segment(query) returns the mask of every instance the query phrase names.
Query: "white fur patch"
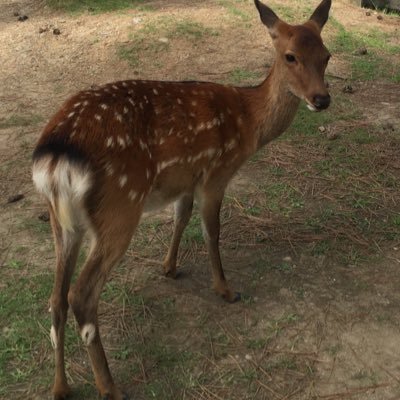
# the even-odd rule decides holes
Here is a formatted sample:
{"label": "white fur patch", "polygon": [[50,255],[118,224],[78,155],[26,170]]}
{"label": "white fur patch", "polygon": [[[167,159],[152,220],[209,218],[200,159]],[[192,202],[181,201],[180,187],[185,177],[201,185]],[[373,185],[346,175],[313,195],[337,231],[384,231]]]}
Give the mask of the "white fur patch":
{"label": "white fur patch", "polygon": [[[87,193],[91,185],[91,174],[87,169],[79,166],[73,165],[65,158],[61,158],[52,172],[50,170],[51,157],[46,157],[34,163],[33,168],[33,180],[37,190],[49,200],[54,210],[57,210],[57,218],[62,226],[68,230],[73,231],[75,226],[80,223],[85,218],[82,214],[83,210],[79,204]],[[53,190],[56,186],[57,191]]]}
{"label": "white fur patch", "polygon": [[56,335],[55,327],[53,326],[51,326],[50,335],[50,337],[52,345],[53,348],[56,349],[58,344],[57,333]]}
{"label": "white fur patch", "polygon": [[82,329],[81,334],[82,339],[85,345],[88,346],[90,345],[95,337],[96,333],[96,329],[94,324],[90,323],[89,324],[85,324]]}
{"label": "white fur patch", "polygon": [[308,103],[307,104],[307,108],[311,111],[316,112],[317,110],[314,106]]}
{"label": "white fur patch", "polygon": [[127,175],[121,175],[119,179],[119,185],[121,188],[124,187],[125,183],[126,185],[127,179]]}

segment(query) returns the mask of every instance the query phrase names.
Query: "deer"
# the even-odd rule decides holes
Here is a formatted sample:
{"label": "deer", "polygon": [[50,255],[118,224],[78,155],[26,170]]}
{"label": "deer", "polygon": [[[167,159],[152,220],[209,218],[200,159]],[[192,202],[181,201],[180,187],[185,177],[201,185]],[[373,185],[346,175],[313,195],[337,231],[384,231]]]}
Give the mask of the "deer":
{"label": "deer", "polygon": [[[237,87],[207,82],[124,80],[81,91],[67,100],[46,125],[33,153],[33,183],[48,205],[56,253],[55,279],[50,299],[51,321],[50,337],[55,353],[55,375],[52,393],[55,400],[65,400],[70,393],[65,371],[64,348],[64,334],[69,306],[73,313],[83,342],[87,349],[97,388],[104,400],[128,399],[113,381],[100,336],[98,313],[99,297],[112,269],[124,255],[143,213],[174,203],[174,226],[170,246],[163,263],[163,272],[167,277],[176,278],[178,249],[183,232],[191,217],[194,200],[199,206],[203,235],[211,263],[212,281],[215,292],[228,302],[239,301],[240,295],[231,289],[225,277],[219,252],[220,210],[226,187],[240,166],[259,149],[283,133],[292,121],[302,100],[312,112],[322,111],[330,105],[330,96],[324,81],[325,71],[331,55],[321,39],[321,31],[328,19],[332,0],[322,0],[308,20],[300,25],[291,25],[281,20],[273,10],[259,0],[254,0],[262,23],[266,26],[276,52],[275,60],[265,80],[256,87]],[[84,234],[90,237],[90,248],[85,262],[73,286],[71,282]]]}

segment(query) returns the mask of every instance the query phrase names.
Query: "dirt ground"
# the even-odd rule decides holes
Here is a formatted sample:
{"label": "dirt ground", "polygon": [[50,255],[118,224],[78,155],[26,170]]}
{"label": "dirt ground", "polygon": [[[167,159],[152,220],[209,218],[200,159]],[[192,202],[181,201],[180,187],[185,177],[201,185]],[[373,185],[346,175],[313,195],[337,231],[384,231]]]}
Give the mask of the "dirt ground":
{"label": "dirt ground", "polygon": [[[170,281],[160,275],[160,266],[172,228],[171,209],[145,219],[121,266],[116,268],[101,304],[101,317],[105,345],[116,380],[133,399],[326,399],[400,400],[400,295],[399,286],[400,246],[399,233],[387,240],[376,231],[371,237],[355,236],[342,225],[328,227],[313,235],[303,229],[308,211],[325,209],[329,203],[345,197],[332,180],[309,176],[302,190],[306,204],[289,219],[272,211],[246,214],[247,208],[256,209],[260,196],[259,183],[271,180],[270,171],[282,168],[288,171],[308,170],[304,149],[283,138],[270,146],[242,169],[231,184],[222,214],[222,255],[228,278],[234,288],[245,294],[243,301],[232,305],[225,304],[211,292],[207,255],[195,225],[181,251],[182,280]],[[31,284],[19,284],[23,278],[45,288],[33,297],[38,316],[35,333],[39,338],[28,357],[18,361],[32,366],[29,372],[13,360],[7,366],[21,372],[20,378],[10,378],[0,395],[4,399],[49,399],[52,375],[52,352],[48,335],[50,324],[46,311],[51,285],[54,256],[48,223],[37,219],[46,208],[31,184],[30,159],[33,147],[46,121],[69,95],[83,88],[121,79],[202,80],[228,82],[237,68],[255,72],[245,83],[258,83],[274,59],[271,44],[250,2],[242,2],[251,17],[235,25],[222,1],[198,1],[178,0],[145,2],[150,8],[137,8],[102,14],[85,13],[73,15],[49,9],[44,2],[0,0],[0,292],[16,287],[13,296],[25,298],[26,291],[33,290]],[[333,99],[349,81],[356,90],[350,97],[359,114],[356,121],[330,122],[330,129],[337,132],[353,124],[381,127],[380,133],[400,136],[400,85],[386,80],[352,82],[347,63],[334,55],[328,70]],[[134,64],[121,57],[121,50],[145,24],[165,16],[179,20],[190,18],[207,26],[208,31],[194,44],[183,37],[166,38],[173,44],[159,57],[146,46],[147,57]],[[376,144],[376,162],[382,160],[381,171],[389,171],[395,181],[390,198],[380,192],[375,202],[387,205],[384,209],[368,209],[372,217],[383,221],[399,216],[399,187],[395,180],[400,178],[399,140],[393,138],[392,143]],[[75,332],[71,315],[67,369],[76,398],[97,398],[85,352]],[[348,1],[336,0],[333,6],[333,16],[345,26],[366,29],[366,23],[399,38],[400,19],[387,16],[382,22],[374,15],[366,21],[365,12]],[[309,252],[320,236],[351,243],[352,247],[334,245],[331,253]],[[356,171],[357,182],[366,181],[371,193],[375,193],[368,165]],[[158,46],[168,31],[153,30],[148,32]],[[4,336],[9,333],[5,306],[1,327]],[[315,157],[321,157],[331,143],[321,136],[325,146],[320,155],[315,147]],[[28,21],[18,22],[13,12],[29,15]],[[24,194],[23,200],[7,203],[10,196]],[[290,1],[275,1],[274,4],[292,6]],[[62,34],[52,34],[56,27]],[[327,27],[328,37],[333,28]]]}

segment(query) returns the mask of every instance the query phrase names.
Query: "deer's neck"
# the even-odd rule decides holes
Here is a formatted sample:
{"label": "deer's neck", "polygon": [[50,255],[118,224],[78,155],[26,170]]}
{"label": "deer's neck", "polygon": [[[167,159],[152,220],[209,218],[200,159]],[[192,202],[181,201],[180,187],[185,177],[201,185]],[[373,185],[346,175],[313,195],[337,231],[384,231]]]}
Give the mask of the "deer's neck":
{"label": "deer's neck", "polygon": [[274,64],[268,76],[261,85],[247,90],[245,94],[245,99],[252,126],[252,132],[253,150],[255,151],[270,141],[282,134],[289,126],[293,120],[299,106],[300,100],[289,91],[284,77],[280,72],[279,64]]}

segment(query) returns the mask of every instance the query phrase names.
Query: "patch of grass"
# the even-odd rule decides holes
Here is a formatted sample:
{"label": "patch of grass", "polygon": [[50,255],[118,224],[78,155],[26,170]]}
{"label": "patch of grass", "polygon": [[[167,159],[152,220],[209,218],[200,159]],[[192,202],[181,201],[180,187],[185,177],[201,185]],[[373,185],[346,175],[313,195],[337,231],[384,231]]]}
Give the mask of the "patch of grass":
{"label": "patch of grass", "polygon": [[14,259],[7,261],[7,265],[9,268],[16,269],[20,269],[24,266],[24,262],[20,260]]}
{"label": "patch of grass", "polygon": [[[333,54],[340,54],[350,62],[351,66],[353,79],[365,80],[367,81],[385,78],[395,81],[399,80],[399,63],[388,62],[387,57],[400,52],[400,46],[391,45],[389,42],[389,35],[375,29],[368,30],[367,32],[360,32],[347,30],[336,20],[332,18],[332,24],[337,31],[337,34],[328,46]],[[357,53],[362,48],[367,48],[367,54],[362,55]]]}
{"label": "patch of grass", "polygon": [[42,327],[46,327],[46,331],[50,324],[50,317],[47,311],[47,301],[49,297],[53,280],[48,273],[27,278],[21,276],[18,281],[8,282],[4,280],[0,294],[0,329],[2,337],[0,341],[0,394],[6,392],[8,388],[17,383],[30,380],[39,384],[42,373],[38,374],[36,365],[43,356],[43,347],[47,347],[49,339],[44,333]]}
{"label": "patch of grass", "polygon": [[251,18],[249,14],[240,8],[239,9],[238,5],[247,3],[246,2],[246,0],[236,0],[232,1],[226,0],[218,0],[218,4],[222,6],[226,9],[229,14],[237,19],[248,22]]}
{"label": "patch of grass", "polygon": [[183,234],[182,240],[182,244],[184,247],[188,247],[196,243],[198,244],[203,243],[203,238],[201,224],[201,220],[199,215],[195,214],[191,218]]}
{"label": "patch of grass", "polygon": [[250,83],[255,81],[259,79],[261,77],[258,73],[239,68],[237,68],[230,72],[229,78],[229,82],[233,84],[237,84]]}
{"label": "patch of grass", "polygon": [[135,67],[139,65],[142,58],[154,57],[162,52],[168,51],[173,43],[174,39],[178,39],[187,40],[191,42],[193,46],[206,37],[219,35],[217,31],[198,22],[188,19],[178,20],[171,17],[161,17],[154,21],[149,22],[133,34],[130,43],[119,47],[117,52],[120,58],[128,61],[130,65]]}
{"label": "patch of grass", "polygon": [[30,218],[28,218],[23,221],[20,223],[22,229],[26,229],[30,230],[35,234],[37,234],[50,235],[51,232],[51,228],[50,223],[46,222],[36,219]]}
{"label": "patch of grass", "polygon": [[28,126],[35,125],[43,121],[42,117],[36,114],[29,114],[25,115],[19,114],[15,114],[10,116],[10,117],[6,119],[0,120],[0,129],[5,129],[13,127],[24,127]]}
{"label": "patch of grass", "polygon": [[47,5],[52,8],[58,10],[74,13],[89,11],[94,13],[109,12],[123,9],[132,8],[136,7],[146,2],[146,0],[46,0]]}
{"label": "patch of grass", "polygon": [[206,36],[217,36],[220,34],[216,30],[206,27],[201,23],[189,20],[182,20],[176,22],[172,25],[168,34],[169,37],[181,37],[187,39],[189,38],[193,40],[200,39]]}
{"label": "patch of grass", "polygon": [[350,140],[355,143],[358,144],[369,144],[377,142],[377,137],[367,130],[363,128],[356,128],[349,136]]}
{"label": "patch of grass", "polygon": [[279,180],[268,184],[260,186],[260,190],[265,194],[265,199],[262,206],[273,212],[278,212],[288,217],[294,209],[300,209],[304,207],[304,200],[302,194],[297,191],[294,187],[283,181]]}

